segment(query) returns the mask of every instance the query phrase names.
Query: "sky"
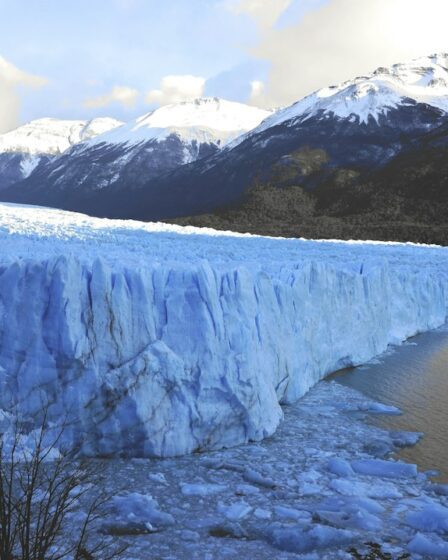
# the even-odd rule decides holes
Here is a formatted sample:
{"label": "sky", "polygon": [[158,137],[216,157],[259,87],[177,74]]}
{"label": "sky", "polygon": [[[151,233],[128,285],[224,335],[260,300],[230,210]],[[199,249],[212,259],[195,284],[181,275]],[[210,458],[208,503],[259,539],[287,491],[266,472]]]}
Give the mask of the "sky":
{"label": "sky", "polygon": [[317,89],[367,73],[378,67],[441,51],[448,52],[448,0],[75,0],[0,0],[0,134],[32,119],[47,117],[81,119],[106,116],[129,120],[163,105],[204,96],[215,96],[269,108],[287,105]]}

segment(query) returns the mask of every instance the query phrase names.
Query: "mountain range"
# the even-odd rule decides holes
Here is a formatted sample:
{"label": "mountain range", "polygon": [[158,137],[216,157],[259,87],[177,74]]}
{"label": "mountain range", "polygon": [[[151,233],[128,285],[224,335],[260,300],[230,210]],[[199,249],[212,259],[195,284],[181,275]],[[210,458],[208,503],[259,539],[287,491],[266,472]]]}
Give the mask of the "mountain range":
{"label": "mountain range", "polygon": [[[45,152],[34,166],[36,154],[17,152],[23,176],[1,191],[2,200],[54,206],[102,216],[149,220],[160,219],[278,235],[349,236],[445,242],[445,234],[448,140],[448,54],[438,54],[376,70],[339,85],[322,89],[288,107],[272,112],[213,98],[163,107],[129,123],[121,124],[108,120],[108,130],[74,142],[59,156]],[[3,145],[0,135],[0,153]]]}

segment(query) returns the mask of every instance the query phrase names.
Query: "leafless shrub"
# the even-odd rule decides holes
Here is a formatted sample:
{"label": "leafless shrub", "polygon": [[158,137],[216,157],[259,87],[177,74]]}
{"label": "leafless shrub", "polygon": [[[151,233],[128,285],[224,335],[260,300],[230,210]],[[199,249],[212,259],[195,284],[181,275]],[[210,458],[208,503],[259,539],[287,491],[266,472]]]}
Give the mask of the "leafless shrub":
{"label": "leafless shrub", "polygon": [[58,449],[64,427],[51,439],[47,424],[47,414],[45,410],[41,428],[33,432],[31,449],[23,446],[23,434],[18,423],[9,434],[0,434],[0,560],[94,560],[98,558],[105,560],[120,557],[125,550],[106,546],[101,542],[91,543],[91,530],[102,514],[103,507],[109,498],[99,488],[92,463],[75,460],[70,453],[62,452]]}

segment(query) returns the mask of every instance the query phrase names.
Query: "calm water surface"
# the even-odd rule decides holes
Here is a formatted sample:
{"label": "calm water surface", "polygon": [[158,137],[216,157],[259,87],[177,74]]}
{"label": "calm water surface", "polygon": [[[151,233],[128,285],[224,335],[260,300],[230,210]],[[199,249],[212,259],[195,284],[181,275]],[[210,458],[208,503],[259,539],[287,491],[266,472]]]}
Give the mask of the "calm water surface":
{"label": "calm water surface", "polygon": [[417,446],[401,450],[400,457],[418,464],[422,470],[435,469],[440,471],[442,479],[448,482],[448,325],[441,329],[416,336],[400,347],[396,347],[379,358],[377,362],[363,366],[340,371],[332,375],[331,379],[362,392],[373,399],[399,407],[403,412],[403,416],[391,417],[381,417],[376,421],[390,429],[396,429],[423,432],[424,436]]}

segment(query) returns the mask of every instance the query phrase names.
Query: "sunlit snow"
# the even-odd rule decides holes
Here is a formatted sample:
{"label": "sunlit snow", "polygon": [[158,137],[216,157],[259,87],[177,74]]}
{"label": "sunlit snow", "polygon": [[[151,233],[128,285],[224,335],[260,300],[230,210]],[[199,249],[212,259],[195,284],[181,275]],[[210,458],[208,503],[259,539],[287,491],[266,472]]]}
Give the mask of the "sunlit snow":
{"label": "sunlit snow", "polygon": [[43,118],[34,120],[7,133],[0,134],[0,152],[15,152],[36,155],[40,154],[59,155],[73,145],[124,124],[112,118],[97,118],[89,121],[77,120],[62,120],[50,118]]}
{"label": "sunlit snow", "polygon": [[153,140],[163,140],[172,134],[179,136],[184,142],[212,143],[222,145],[259,125],[272,112],[251,106],[216,98],[201,98],[190,102],[185,102],[163,106],[124,125],[92,139],[87,143],[86,147],[98,144],[126,144],[130,145]]}

